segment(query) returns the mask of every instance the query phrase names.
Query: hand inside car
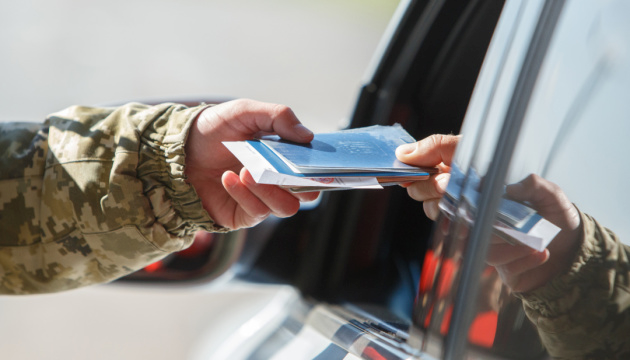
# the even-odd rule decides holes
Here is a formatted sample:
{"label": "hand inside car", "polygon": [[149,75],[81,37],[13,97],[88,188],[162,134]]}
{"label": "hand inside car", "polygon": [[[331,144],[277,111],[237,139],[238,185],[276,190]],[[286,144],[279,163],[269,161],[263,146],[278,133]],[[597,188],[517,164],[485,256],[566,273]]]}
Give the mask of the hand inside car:
{"label": "hand inside car", "polygon": [[[569,267],[580,243],[580,219],[579,212],[566,196],[560,187],[534,174],[532,174],[520,182],[506,186],[506,196],[515,201],[526,202],[550,222],[561,228],[561,232],[557,235],[545,251],[539,252],[524,245],[513,245],[495,235],[492,239],[486,262],[495,267],[503,282],[515,292],[526,292],[538,288]],[[413,144],[402,145],[395,153],[400,161],[417,166],[438,166],[443,171],[448,171],[460,136],[446,135],[433,135]],[[450,176],[445,172],[431,177],[428,181],[419,181],[406,185],[409,195],[414,199],[424,202],[424,211],[429,218],[435,220],[439,213],[438,203],[445,192]]]}
{"label": "hand inside car", "polygon": [[438,167],[441,171],[437,174],[433,175],[427,180],[419,181],[405,185],[411,198],[419,201],[423,201],[423,207],[427,216],[433,220],[436,220],[439,213],[439,202],[445,192],[450,176],[449,172],[451,163],[455,150],[460,139],[460,136],[450,135],[437,135],[430,136],[415,143],[403,145],[397,148],[396,153],[397,158],[402,162],[417,166]]}
{"label": "hand inside car", "polygon": [[200,197],[204,207],[217,224],[232,229],[244,228],[254,226],[272,214],[281,217],[289,217],[297,212],[301,201],[312,201],[319,195],[315,192],[294,194],[276,186],[256,184],[251,175],[221,142],[226,141],[236,141],[250,139],[262,134],[277,134],[285,139],[308,144],[313,138],[313,133],[302,125],[290,108],[285,106],[241,99],[228,102],[205,109],[198,117],[190,130],[186,147],[186,172],[188,179]]}

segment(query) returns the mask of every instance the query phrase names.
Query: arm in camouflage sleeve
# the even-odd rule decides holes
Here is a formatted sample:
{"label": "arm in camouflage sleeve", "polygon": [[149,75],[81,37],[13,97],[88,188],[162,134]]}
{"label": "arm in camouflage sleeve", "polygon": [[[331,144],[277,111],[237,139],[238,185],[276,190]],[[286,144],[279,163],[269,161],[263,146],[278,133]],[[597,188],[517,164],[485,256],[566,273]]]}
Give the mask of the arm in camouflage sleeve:
{"label": "arm in camouflage sleeve", "polygon": [[2,154],[0,192],[0,293],[33,293],[58,291],[111,280],[133,271],[172,252],[188,247],[195,229],[220,230],[203,209],[198,198],[183,178],[184,140],[192,121],[203,108],[188,108],[171,104],[150,107],[138,104],[131,104],[118,108],[100,108],[72,107],[50,116],[44,125],[7,123],[0,126],[0,138]]}
{"label": "arm in camouflage sleeve", "polygon": [[[236,158],[224,159],[220,140],[238,140],[250,137],[259,131],[274,131],[278,123],[293,126],[299,122],[294,116],[275,119],[262,103],[241,101],[209,108],[200,107],[190,108],[174,104],[151,106],[131,104],[118,108],[72,107],[49,117],[44,124],[0,124],[0,234],[0,293],[16,294],[54,292],[113,280],[189,245],[196,230],[221,231],[254,225],[270,213],[292,214],[279,204],[277,212],[266,205],[280,189],[269,189],[247,182],[252,177],[244,170],[240,177],[228,170],[238,170]],[[294,140],[310,141],[309,137],[293,136]],[[214,223],[213,219],[221,218],[223,227]],[[294,135],[285,129],[281,135]],[[288,200],[292,209],[296,205]]]}
{"label": "arm in camouflage sleeve", "polygon": [[523,301],[526,313],[536,326],[544,344],[553,358],[568,359],[613,359],[630,358],[630,249],[621,243],[618,237],[611,231],[603,227],[594,219],[584,213],[580,213],[583,225],[583,239],[581,247],[569,272],[563,274],[544,286],[526,294],[517,294]]}
{"label": "arm in camouflage sleeve", "polygon": [[[569,200],[559,187],[532,173],[522,181],[506,187],[506,192],[513,200],[530,202],[546,218],[563,229],[545,252],[538,252],[525,247],[516,247],[506,243],[500,238],[493,239],[486,260],[498,270],[504,282],[523,302],[527,315],[536,326],[542,340],[549,352],[554,358],[569,359],[630,359],[630,249],[621,243],[616,235],[596,222],[593,218],[580,212]],[[449,165],[460,138],[452,135],[433,135],[416,143],[404,145],[397,149],[397,159],[412,165],[421,166]],[[438,204],[447,186],[449,175],[442,173],[426,181],[420,181],[406,185],[409,195],[414,199],[425,202],[424,209],[428,217],[435,219],[439,212]]]}

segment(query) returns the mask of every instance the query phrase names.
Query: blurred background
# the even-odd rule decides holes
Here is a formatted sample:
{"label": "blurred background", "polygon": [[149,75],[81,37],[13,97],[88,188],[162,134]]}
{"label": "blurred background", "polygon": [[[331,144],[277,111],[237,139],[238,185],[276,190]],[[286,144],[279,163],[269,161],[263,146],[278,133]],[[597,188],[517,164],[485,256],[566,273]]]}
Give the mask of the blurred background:
{"label": "blurred background", "polygon": [[[306,125],[317,132],[332,131],[345,126],[361,84],[388,23],[398,4],[396,0],[239,0],[221,1],[177,0],[119,0],[97,1],[61,0],[25,0],[0,2],[0,121],[43,121],[46,115],[72,105],[105,105],[136,101],[154,101],[245,97],[289,105]],[[299,295],[289,287],[243,284],[224,277],[211,283],[180,286],[165,286],[115,283],[58,294],[16,297],[0,296],[0,350],[2,359],[226,359],[237,350],[245,350],[281,317],[283,309]]]}
{"label": "blurred background", "polygon": [[396,0],[238,0],[222,1],[180,0],[176,1],[122,0],[96,1],[62,0],[27,0],[16,2],[3,1],[0,7],[0,45],[2,49],[0,60],[0,121],[42,121],[46,115],[74,104],[88,105],[109,104],[131,101],[154,101],[210,97],[244,97],[289,105],[307,125],[318,131],[334,130],[347,118],[363,76],[386,26],[397,4]]}

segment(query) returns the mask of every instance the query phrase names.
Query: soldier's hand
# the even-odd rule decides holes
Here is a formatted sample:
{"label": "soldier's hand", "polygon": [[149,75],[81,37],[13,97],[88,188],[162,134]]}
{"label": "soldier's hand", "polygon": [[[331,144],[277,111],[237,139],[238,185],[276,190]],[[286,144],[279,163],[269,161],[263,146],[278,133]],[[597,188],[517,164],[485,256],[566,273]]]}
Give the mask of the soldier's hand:
{"label": "soldier's hand", "polygon": [[487,263],[495,267],[504,283],[517,292],[525,292],[533,290],[541,286],[562,272],[566,271],[572,262],[580,244],[581,236],[581,219],[578,211],[559,186],[535,174],[531,174],[522,181],[506,186],[506,195],[511,199],[522,202],[526,202],[547,220],[562,229],[543,252],[539,252],[524,245],[512,245],[497,237],[493,237],[487,256]]}
{"label": "soldier's hand", "polygon": [[186,172],[188,179],[201,198],[204,207],[217,224],[232,229],[236,229],[254,226],[272,214],[281,217],[289,217],[297,212],[301,201],[312,201],[319,195],[315,192],[295,194],[273,185],[256,184],[251,175],[221,142],[226,141],[237,141],[251,139],[262,134],[277,134],[285,139],[308,144],[313,138],[313,133],[302,125],[290,108],[285,106],[241,99],[224,103],[204,110],[198,117],[190,130],[186,146]]}

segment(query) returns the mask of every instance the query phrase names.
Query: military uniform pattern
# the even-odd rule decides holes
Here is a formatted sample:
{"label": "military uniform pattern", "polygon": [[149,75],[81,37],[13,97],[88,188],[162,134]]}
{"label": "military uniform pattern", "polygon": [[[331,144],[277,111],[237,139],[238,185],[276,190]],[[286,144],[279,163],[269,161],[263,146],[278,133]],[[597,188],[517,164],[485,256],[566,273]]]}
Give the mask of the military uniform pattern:
{"label": "military uniform pattern", "polygon": [[43,124],[21,123],[0,123],[0,293],[15,294],[54,292],[113,280],[136,270],[175,251],[183,249],[190,245],[196,230],[227,231],[215,224],[204,209],[194,190],[186,181],[184,172],[186,135],[194,119],[205,107],[188,108],[174,103],[151,106],[133,103],[115,108],[72,107],[50,116]]}
{"label": "military uniform pattern", "polygon": [[517,294],[523,301],[526,313],[536,326],[543,343],[552,357],[560,359],[630,359],[630,249],[621,243],[618,237],[611,231],[603,227],[594,218],[582,213],[583,235],[583,243],[570,270],[542,287],[526,294]]}

